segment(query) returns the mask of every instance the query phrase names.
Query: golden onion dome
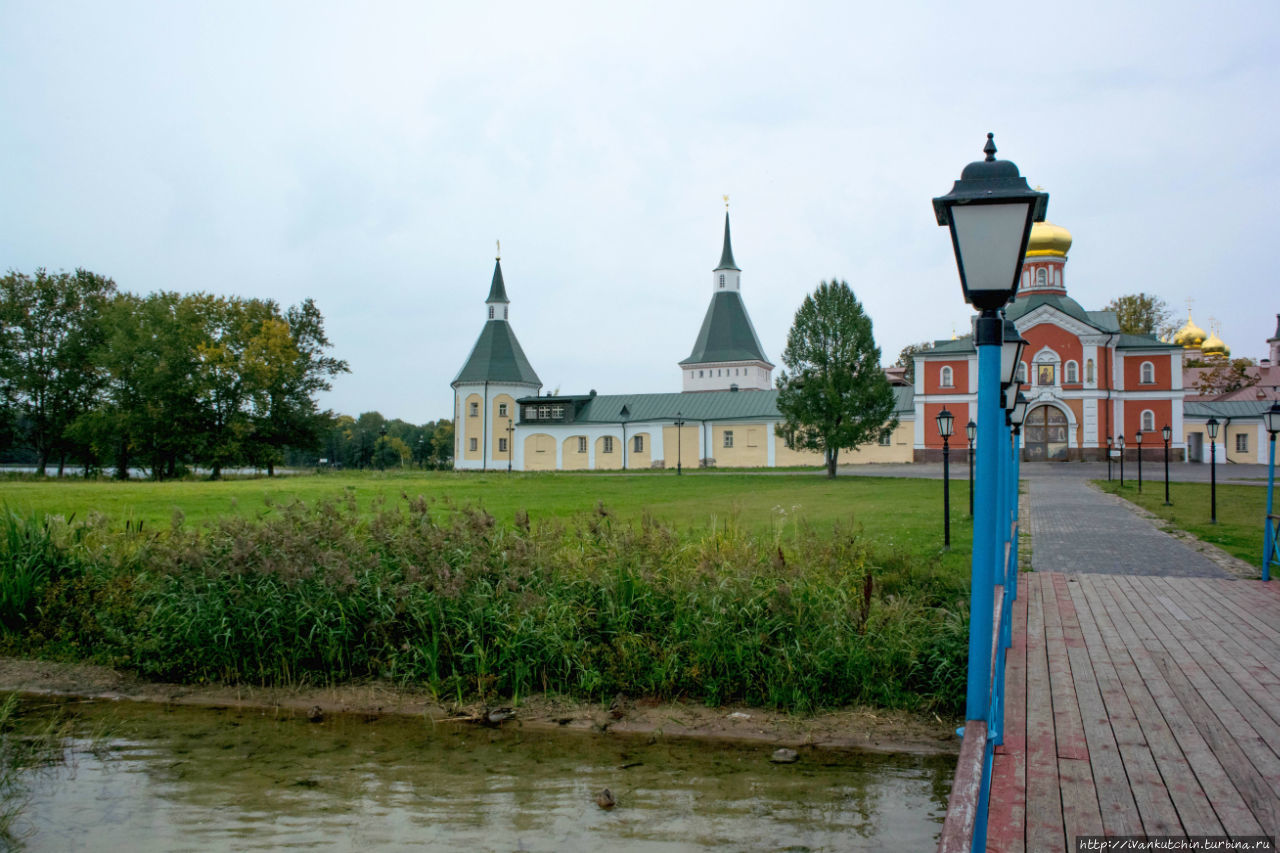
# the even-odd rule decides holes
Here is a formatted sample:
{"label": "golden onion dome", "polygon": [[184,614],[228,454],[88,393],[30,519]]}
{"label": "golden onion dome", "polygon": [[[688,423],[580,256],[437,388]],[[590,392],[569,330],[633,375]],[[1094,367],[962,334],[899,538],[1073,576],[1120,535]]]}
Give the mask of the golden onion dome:
{"label": "golden onion dome", "polygon": [[1209,335],[1203,342],[1201,346],[1202,352],[1206,355],[1212,355],[1229,356],[1230,350],[1225,343],[1219,336],[1216,331],[1212,331]]}
{"label": "golden onion dome", "polygon": [[1049,222],[1045,221],[1033,224],[1025,257],[1043,257],[1048,256],[1065,257],[1072,244],[1072,236],[1067,229]]}
{"label": "golden onion dome", "polygon": [[1195,324],[1189,310],[1187,323],[1176,332],[1173,339],[1174,343],[1185,348],[1200,348],[1208,336],[1202,329]]}

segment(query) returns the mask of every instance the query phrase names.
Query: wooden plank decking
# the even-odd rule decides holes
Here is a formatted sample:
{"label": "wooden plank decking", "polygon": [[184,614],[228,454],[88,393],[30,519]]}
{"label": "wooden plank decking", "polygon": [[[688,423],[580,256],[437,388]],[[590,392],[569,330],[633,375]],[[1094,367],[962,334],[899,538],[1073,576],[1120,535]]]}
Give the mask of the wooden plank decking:
{"label": "wooden plank decking", "polygon": [[1013,616],[1013,643],[1006,662],[1006,721],[1003,745],[996,748],[990,797],[988,849],[1003,851],[1066,851],[1078,835],[1280,835],[1280,584],[1218,579],[1039,572],[1022,575]]}

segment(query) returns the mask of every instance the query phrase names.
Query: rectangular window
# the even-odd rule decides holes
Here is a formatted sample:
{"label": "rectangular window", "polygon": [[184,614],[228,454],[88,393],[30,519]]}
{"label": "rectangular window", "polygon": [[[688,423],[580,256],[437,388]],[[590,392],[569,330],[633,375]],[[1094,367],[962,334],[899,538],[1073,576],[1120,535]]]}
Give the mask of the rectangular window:
{"label": "rectangular window", "polygon": [[587,453],[587,439],[584,437],[578,437],[577,441],[578,453],[583,454]]}
{"label": "rectangular window", "polygon": [[478,439],[473,437],[469,439],[469,452],[476,452],[478,449]]}
{"label": "rectangular window", "polygon": [[564,406],[554,406],[552,409],[552,417],[558,420],[563,419],[564,415]]}
{"label": "rectangular window", "polygon": [[501,454],[507,452],[508,446],[508,442],[506,438],[499,438],[498,442],[499,446],[498,449]]}
{"label": "rectangular window", "polygon": [[498,417],[508,417],[508,405],[505,403],[499,403],[498,410]]}
{"label": "rectangular window", "polygon": [[613,451],[613,437],[609,436],[604,436],[602,444],[602,452],[606,454],[611,454]]}
{"label": "rectangular window", "polygon": [[525,406],[524,415],[525,420],[537,420],[537,410],[535,406]]}
{"label": "rectangular window", "polygon": [[549,419],[552,417],[551,412],[551,406],[540,406],[538,410],[538,415],[539,419]]}
{"label": "rectangular window", "polygon": [[891,446],[891,435],[887,433],[879,437],[879,446]]}
{"label": "rectangular window", "polygon": [[1236,452],[1240,453],[1244,453],[1248,452],[1248,435],[1245,433],[1240,433],[1236,435]]}
{"label": "rectangular window", "polygon": [[638,453],[644,451],[644,441],[643,436],[638,435],[633,438],[633,451]]}
{"label": "rectangular window", "polygon": [[479,417],[479,403],[475,402],[471,402],[469,406],[469,417]]}
{"label": "rectangular window", "polygon": [[723,448],[732,448],[734,445],[734,436],[732,430],[725,430],[723,434]]}

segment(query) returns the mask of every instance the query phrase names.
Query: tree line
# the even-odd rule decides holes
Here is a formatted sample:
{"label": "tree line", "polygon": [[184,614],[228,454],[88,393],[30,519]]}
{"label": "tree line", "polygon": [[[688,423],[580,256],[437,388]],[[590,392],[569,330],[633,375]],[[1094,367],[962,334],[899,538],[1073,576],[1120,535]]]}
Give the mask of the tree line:
{"label": "tree line", "polygon": [[350,469],[374,469],[383,470],[392,468],[451,469],[453,465],[454,428],[452,422],[447,419],[416,425],[397,419],[388,419],[375,410],[353,417],[343,414],[332,417],[322,443],[318,449],[298,457],[293,463],[311,466]]}
{"label": "tree line", "polygon": [[28,447],[41,474],[56,463],[59,475],[70,462],[94,471],[112,467],[119,478],[140,467],[158,480],[182,475],[191,465],[206,468],[215,479],[229,466],[254,466],[272,473],[289,448],[310,450],[320,446],[334,420],[331,413],[317,409],[316,393],[330,389],[332,376],[350,371],[345,361],[331,357],[322,315],[310,298],[285,310],[272,300],[160,291],[143,297],[118,290],[113,280],[85,270],[52,273],[40,268],[32,275],[12,271],[0,279],[0,450]]}

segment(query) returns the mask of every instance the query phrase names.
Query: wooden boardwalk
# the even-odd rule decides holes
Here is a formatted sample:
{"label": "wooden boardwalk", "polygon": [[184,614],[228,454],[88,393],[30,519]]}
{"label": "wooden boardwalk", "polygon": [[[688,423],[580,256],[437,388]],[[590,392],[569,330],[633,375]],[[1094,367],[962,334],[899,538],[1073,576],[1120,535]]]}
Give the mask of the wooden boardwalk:
{"label": "wooden boardwalk", "polygon": [[1078,835],[1280,835],[1280,584],[1227,579],[1036,572],[1022,575],[1013,617],[1013,644],[1008,654],[1004,744],[996,748],[990,797],[988,849],[1004,851],[1064,851]]}

